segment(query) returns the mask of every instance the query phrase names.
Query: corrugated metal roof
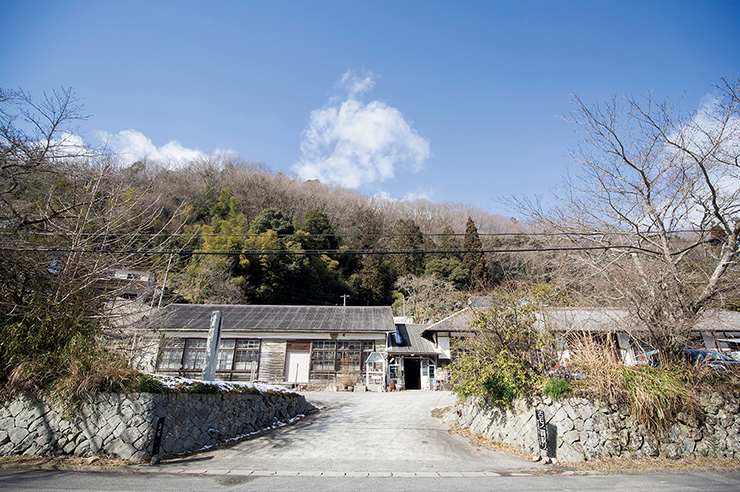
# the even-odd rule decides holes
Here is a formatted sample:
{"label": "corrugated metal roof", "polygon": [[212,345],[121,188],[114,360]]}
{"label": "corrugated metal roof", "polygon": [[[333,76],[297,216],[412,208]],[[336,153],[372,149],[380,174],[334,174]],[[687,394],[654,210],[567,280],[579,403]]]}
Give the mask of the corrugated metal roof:
{"label": "corrugated metal roof", "polygon": [[159,329],[182,329],[209,330],[212,311],[221,311],[223,331],[275,332],[355,332],[386,333],[395,331],[391,308],[387,306],[375,307],[307,306],[245,305],[216,305],[172,304],[167,306],[151,321],[150,326]]}
{"label": "corrugated metal roof", "polygon": [[402,338],[402,345],[396,344],[394,337],[390,336],[390,343],[388,347],[388,353],[392,355],[401,354],[430,355],[434,355],[441,353],[435,347],[434,343],[422,337],[422,334],[429,325],[411,324],[399,324],[395,326]]}

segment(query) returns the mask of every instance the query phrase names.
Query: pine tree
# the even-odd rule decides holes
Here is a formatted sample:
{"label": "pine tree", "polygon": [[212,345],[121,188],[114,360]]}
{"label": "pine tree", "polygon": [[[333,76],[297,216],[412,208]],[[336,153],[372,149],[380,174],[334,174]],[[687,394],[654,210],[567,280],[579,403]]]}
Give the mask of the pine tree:
{"label": "pine tree", "polygon": [[482,244],[479,237],[477,228],[471,217],[468,217],[463,245],[464,252],[463,255],[463,263],[470,272],[470,288],[473,290],[487,290],[490,286],[490,272],[485,260],[482,248]]}

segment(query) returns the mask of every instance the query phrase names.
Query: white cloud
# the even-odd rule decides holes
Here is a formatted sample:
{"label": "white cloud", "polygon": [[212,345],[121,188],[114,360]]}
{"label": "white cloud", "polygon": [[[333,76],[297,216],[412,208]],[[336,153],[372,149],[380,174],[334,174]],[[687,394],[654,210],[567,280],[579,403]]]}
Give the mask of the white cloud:
{"label": "white cloud", "polygon": [[371,202],[376,203],[389,202],[387,203],[400,202],[412,202],[418,200],[424,200],[431,201],[432,195],[432,191],[419,189],[419,190],[407,192],[402,198],[395,198],[385,191],[380,191],[372,195]]}
{"label": "white cloud", "polygon": [[351,188],[392,178],[398,168],[404,168],[416,173],[423,168],[425,160],[432,157],[429,141],[420,136],[405,119],[399,110],[379,101],[364,103],[357,98],[374,87],[374,76],[357,77],[353,72],[349,71],[341,77],[340,84],[347,94],[342,98],[331,98],[323,108],[312,111],[308,127],[301,133],[301,159],[292,169],[303,179],[314,179]]}
{"label": "white cloud", "polygon": [[[717,205],[724,215],[728,217],[740,211],[740,171],[734,163],[736,158],[740,153],[740,119],[736,110],[731,110],[726,106],[727,102],[715,94],[707,94],[702,99],[692,119],[684,122],[669,135],[669,139],[688,150],[682,151],[671,146],[665,151],[666,165],[675,165],[682,173],[686,173],[693,184],[691,194],[693,201],[683,200],[677,203],[677,208],[684,209],[689,221],[697,225],[712,215],[709,206]],[[695,156],[700,156],[705,168],[700,170],[695,161]],[[667,188],[671,189],[673,176],[668,174]],[[707,185],[705,171],[713,189]],[[716,198],[710,198],[716,192]]]}
{"label": "white cloud", "polygon": [[424,200],[431,201],[433,193],[431,189],[417,189],[417,190],[406,193],[402,200],[409,202],[419,200]]}
{"label": "white cloud", "polygon": [[[62,132],[58,134],[58,138],[52,139],[51,144],[51,153],[55,158],[70,159],[84,159],[89,156],[90,153],[84,141],[79,135],[68,132]],[[39,142],[39,145],[45,145],[45,142]]]}
{"label": "white cloud", "polygon": [[350,99],[353,99],[363,94],[372,90],[375,84],[375,80],[373,74],[370,73],[363,77],[359,77],[351,70],[347,70],[340,80],[340,86],[347,92]]}
{"label": "white cloud", "polygon": [[99,132],[99,136],[105,143],[107,147],[118,155],[126,165],[145,158],[163,163],[173,167],[179,167],[192,160],[205,157],[206,153],[196,149],[185,148],[178,140],[173,140],[160,147],[155,146],[149,138],[139,131],[131,129],[112,134],[105,132]]}

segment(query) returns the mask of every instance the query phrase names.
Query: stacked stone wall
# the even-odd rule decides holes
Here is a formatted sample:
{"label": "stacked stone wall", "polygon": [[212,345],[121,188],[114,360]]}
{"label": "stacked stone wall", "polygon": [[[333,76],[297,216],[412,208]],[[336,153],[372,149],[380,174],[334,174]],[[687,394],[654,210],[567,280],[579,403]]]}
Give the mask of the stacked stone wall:
{"label": "stacked stone wall", "polygon": [[65,416],[63,409],[47,400],[23,395],[0,405],[0,455],[67,455],[84,456],[99,455],[136,462],[150,459],[153,448],[156,423],[160,417],[164,417],[164,429],[159,456],[166,457],[188,453],[215,445],[226,440],[250,434],[291,420],[315,409],[304,397],[295,393],[267,392],[260,395],[232,393],[206,394],[175,393],[171,394],[97,394],[90,401],[79,406],[73,417]]}
{"label": "stacked stone wall", "polygon": [[510,407],[493,406],[476,398],[470,398],[452,408],[446,417],[448,423],[466,428],[492,440],[508,444],[533,454],[546,454],[539,449],[535,411],[544,410],[549,436],[548,455],[560,462],[575,462],[593,459],[626,456],[638,458],[663,456],[671,459],[709,457],[740,459],[740,395],[723,396],[712,394],[702,396],[700,400],[703,413],[700,417],[679,415],[677,421],[663,430],[652,432],[642,425],[630,414],[629,407],[622,405],[610,405],[582,398],[572,398],[556,401],[549,398],[519,399]]}

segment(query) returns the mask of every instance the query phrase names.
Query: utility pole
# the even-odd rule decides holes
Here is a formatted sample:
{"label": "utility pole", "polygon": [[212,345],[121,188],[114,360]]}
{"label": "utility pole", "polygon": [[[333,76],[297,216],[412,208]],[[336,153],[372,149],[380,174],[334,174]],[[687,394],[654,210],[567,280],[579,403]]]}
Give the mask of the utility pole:
{"label": "utility pole", "polygon": [[[174,254],[170,253],[165,275],[162,288],[160,295],[158,304],[158,308],[160,308],[162,303],[163,298],[166,287],[166,284],[172,261],[173,255]],[[154,303],[154,297],[153,295],[152,304]]]}
{"label": "utility pole", "polygon": [[349,296],[350,298],[350,296],[346,294],[341,296],[343,299],[343,307],[346,307],[346,301]]}

